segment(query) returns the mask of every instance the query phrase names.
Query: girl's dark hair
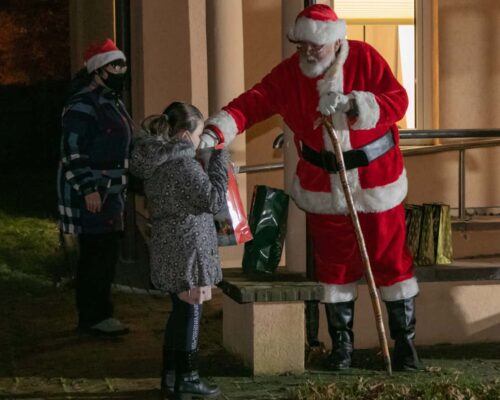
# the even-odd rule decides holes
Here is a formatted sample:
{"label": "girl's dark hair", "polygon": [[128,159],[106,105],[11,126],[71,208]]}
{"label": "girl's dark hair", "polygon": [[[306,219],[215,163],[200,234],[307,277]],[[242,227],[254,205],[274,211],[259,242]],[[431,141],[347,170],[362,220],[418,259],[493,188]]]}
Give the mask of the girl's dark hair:
{"label": "girl's dark hair", "polygon": [[69,90],[68,97],[70,97],[75,94],[79,91],[84,87],[89,85],[93,78],[94,73],[88,73],[86,67],[83,67],[76,73],[71,81]]}
{"label": "girl's dark hair", "polygon": [[161,135],[168,139],[173,137],[180,131],[188,130],[191,133],[195,131],[200,121],[203,121],[203,115],[196,107],[190,104],[182,102],[173,102],[165,109],[161,115],[153,115],[144,119],[141,124],[142,128],[152,135]]}

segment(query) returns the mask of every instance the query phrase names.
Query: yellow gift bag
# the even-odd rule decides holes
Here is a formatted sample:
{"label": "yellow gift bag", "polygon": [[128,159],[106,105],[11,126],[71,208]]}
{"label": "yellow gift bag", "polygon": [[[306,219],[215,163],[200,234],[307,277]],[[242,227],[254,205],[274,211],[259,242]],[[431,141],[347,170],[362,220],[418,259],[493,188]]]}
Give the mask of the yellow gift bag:
{"label": "yellow gift bag", "polygon": [[449,205],[437,203],[431,203],[422,205],[409,204],[405,205],[407,238],[406,242],[414,258],[415,265],[421,265],[448,264],[452,262],[452,234],[450,213],[450,209]]}
{"label": "yellow gift bag", "polygon": [[414,262],[418,265],[433,265],[435,262],[435,249],[434,226],[434,209],[432,204],[424,204],[422,208],[422,218],[420,238],[418,250],[417,255]]}
{"label": "yellow gift bag", "polygon": [[406,244],[411,252],[413,257],[416,258],[418,254],[420,239],[423,210],[422,205],[406,204],[405,207],[406,233]]}
{"label": "yellow gift bag", "polygon": [[441,204],[433,204],[434,210],[434,214],[433,218],[435,239],[435,264],[448,264],[452,262],[452,235],[450,211],[449,205]]}

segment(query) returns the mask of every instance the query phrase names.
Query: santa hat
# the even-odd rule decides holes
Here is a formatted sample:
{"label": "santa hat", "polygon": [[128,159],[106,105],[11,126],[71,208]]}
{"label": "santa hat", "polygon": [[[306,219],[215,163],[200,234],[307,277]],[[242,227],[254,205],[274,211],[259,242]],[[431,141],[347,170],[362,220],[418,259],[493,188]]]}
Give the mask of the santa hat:
{"label": "santa hat", "polygon": [[326,5],[322,4],[316,4],[305,8],[297,17],[294,26],[288,33],[288,39],[293,42],[305,41],[320,45],[334,42],[345,37],[346,33],[346,25],[345,21],[339,19],[333,9]]}
{"label": "santa hat", "polygon": [[91,73],[101,67],[113,61],[122,59],[120,60],[126,61],[126,58],[123,52],[117,48],[115,44],[112,40],[108,38],[102,43],[98,45],[94,44],[90,45],[85,52],[84,57],[84,64],[86,67],[88,72]]}

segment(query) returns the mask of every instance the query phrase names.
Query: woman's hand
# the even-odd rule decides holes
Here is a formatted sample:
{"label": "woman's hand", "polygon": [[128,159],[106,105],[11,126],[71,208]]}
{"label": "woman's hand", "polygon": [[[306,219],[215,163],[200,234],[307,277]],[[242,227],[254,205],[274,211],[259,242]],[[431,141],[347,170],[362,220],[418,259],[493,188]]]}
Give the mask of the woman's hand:
{"label": "woman's hand", "polygon": [[93,213],[96,213],[101,211],[102,203],[100,194],[97,192],[93,192],[86,195],[84,196],[87,210]]}

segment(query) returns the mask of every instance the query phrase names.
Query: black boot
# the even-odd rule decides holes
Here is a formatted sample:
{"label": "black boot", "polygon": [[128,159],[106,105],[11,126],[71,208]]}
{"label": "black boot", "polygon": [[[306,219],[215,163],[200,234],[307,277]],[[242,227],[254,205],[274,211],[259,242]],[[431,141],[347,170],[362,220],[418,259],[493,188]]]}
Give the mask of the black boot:
{"label": "black boot", "polygon": [[353,350],[353,345],[354,335],[352,330],[354,314],[354,301],[338,303],[325,303],[326,312],[328,324],[328,329],[332,342],[332,351],[330,357],[330,364],[333,369],[340,370],[344,370],[350,368],[352,362],[351,358]]}
{"label": "black boot", "polygon": [[200,379],[198,371],[198,350],[192,351],[176,352],[176,374],[174,398],[177,400],[208,399],[217,397],[220,393],[218,386],[209,384]]}
{"label": "black boot", "polygon": [[164,346],[163,349],[163,362],[161,376],[161,398],[166,400],[167,399],[173,399],[175,380],[175,368],[174,351]]}
{"label": "black boot", "polygon": [[317,347],[321,345],[318,339],[319,321],[319,301],[305,301],[305,311],[306,327],[307,343],[309,347]]}
{"label": "black boot", "polygon": [[414,371],[422,369],[423,365],[419,359],[414,343],[416,319],[415,314],[415,298],[410,298],[396,301],[386,302],[389,320],[389,326],[391,337],[395,342],[392,362],[394,371]]}

